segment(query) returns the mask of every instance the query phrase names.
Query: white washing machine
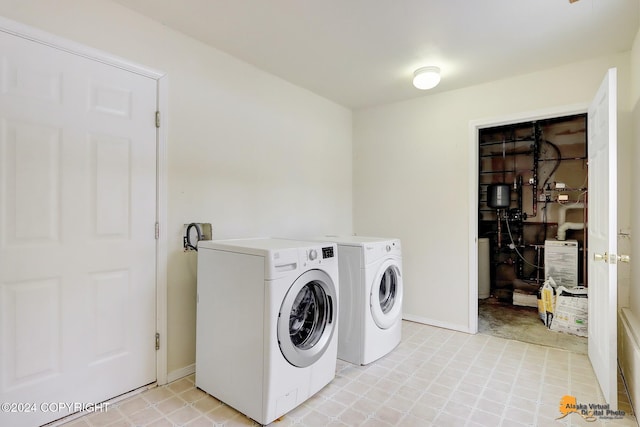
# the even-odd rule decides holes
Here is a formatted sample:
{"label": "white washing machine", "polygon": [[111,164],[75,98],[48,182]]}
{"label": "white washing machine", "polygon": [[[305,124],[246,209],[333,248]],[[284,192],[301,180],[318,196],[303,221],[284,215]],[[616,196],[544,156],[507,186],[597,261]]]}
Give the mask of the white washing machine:
{"label": "white washing machine", "polygon": [[284,239],[262,238],[209,241],[198,241],[196,364],[196,386],[260,423],[268,424],[297,406],[320,390],[335,377],[337,352],[338,284],[337,246],[333,243],[304,242]]}
{"label": "white washing machine", "polygon": [[401,337],[403,292],[401,243],[399,239],[355,236],[329,236],[325,238],[338,244],[340,287],[338,358],[354,364],[365,365],[382,357],[390,352],[400,343]]}

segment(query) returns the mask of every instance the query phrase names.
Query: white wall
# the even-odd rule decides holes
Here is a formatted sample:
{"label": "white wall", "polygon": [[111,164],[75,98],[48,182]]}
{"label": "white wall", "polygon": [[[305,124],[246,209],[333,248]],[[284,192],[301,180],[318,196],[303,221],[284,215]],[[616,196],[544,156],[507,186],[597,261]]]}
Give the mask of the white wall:
{"label": "white wall", "polygon": [[640,162],[640,30],[636,36],[631,53],[631,80],[630,89],[631,129],[630,142],[631,148],[627,151],[630,164],[634,166],[631,170],[629,181],[635,183],[629,190],[631,224],[630,229],[631,237],[627,239],[620,239],[619,252],[631,254],[631,261],[630,266],[624,266],[629,274],[628,299],[627,309],[623,308],[620,313],[619,330],[618,355],[623,374],[628,386],[630,398],[635,408],[639,408],[640,402],[640,271],[637,257],[640,252],[640,239],[636,236],[640,228],[640,188],[637,184],[640,179],[640,171],[637,166]]}
{"label": "white wall", "polygon": [[[106,0],[1,0],[0,15],[169,73],[169,262],[168,267],[169,373],[194,363],[195,317],[195,255],[181,252],[182,225],[191,221],[212,222],[216,238],[268,235],[347,233],[401,237],[406,288],[404,314],[425,322],[461,330],[468,330],[469,218],[469,170],[469,122],[590,101],[607,68],[618,66],[622,135],[629,126],[630,61],[626,53],[463,89],[354,112],[351,152],[352,112],[263,72]],[[640,161],[638,132],[621,151]],[[622,289],[620,295],[630,295],[631,305],[640,314],[640,293]],[[640,189],[633,189],[634,218],[640,217]],[[629,167],[621,166],[621,179],[628,179]],[[635,78],[634,100],[638,99],[640,82]],[[637,42],[632,61],[640,64]],[[639,275],[634,271],[632,282],[639,285]],[[353,164],[353,228],[352,224],[352,160]],[[625,227],[624,207],[619,227]]]}
{"label": "white wall", "polygon": [[469,125],[471,121],[496,119],[563,106],[590,103],[607,69],[613,66],[618,67],[619,103],[623,127],[629,128],[629,53],[624,53],[481,85],[354,112],[354,232],[361,235],[379,235],[394,236],[402,239],[405,294],[404,314],[406,318],[464,331],[470,330],[469,305],[469,206],[470,192],[476,192],[477,188],[469,188],[469,168],[470,160]]}
{"label": "white wall", "polygon": [[[640,170],[637,165],[640,165],[640,30],[636,36],[631,55],[631,82],[632,91],[630,100],[632,123],[632,134],[631,139],[633,148],[630,151],[630,163],[635,166],[632,169],[630,182],[635,183],[630,190],[631,208],[631,248],[632,262],[630,263],[631,269],[631,282],[629,300],[629,307],[639,319],[640,317],[640,262],[637,258],[640,253],[640,238],[637,237],[640,230],[640,187],[638,184],[640,181]],[[640,329],[636,332],[640,335]]]}
{"label": "white wall", "polygon": [[214,238],[278,235],[283,236],[352,233],[352,119],[350,110],[288,83],[106,0],[3,0],[0,4],[0,15],[168,73],[169,93],[168,142],[168,221],[169,225],[168,262],[168,372],[180,372],[195,362],[196,255],[181,251],[183,224],[195,221],[212,223]]}

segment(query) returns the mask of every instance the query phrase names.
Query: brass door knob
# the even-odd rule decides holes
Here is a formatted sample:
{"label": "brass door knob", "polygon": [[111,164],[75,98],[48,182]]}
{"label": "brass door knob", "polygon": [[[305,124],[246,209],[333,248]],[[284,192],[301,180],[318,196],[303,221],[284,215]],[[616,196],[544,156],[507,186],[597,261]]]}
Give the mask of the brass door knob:
{"label": "brass door knob", "polygon": [[618,255],[617,258],[618,262],[629,263],[630,261],[630,256],[628,255]]}
{"label": "brass door knob", "polygon": [[594,261],[601,261],[608,262],[608,253],[606,252],[603,254],[594,253]]}

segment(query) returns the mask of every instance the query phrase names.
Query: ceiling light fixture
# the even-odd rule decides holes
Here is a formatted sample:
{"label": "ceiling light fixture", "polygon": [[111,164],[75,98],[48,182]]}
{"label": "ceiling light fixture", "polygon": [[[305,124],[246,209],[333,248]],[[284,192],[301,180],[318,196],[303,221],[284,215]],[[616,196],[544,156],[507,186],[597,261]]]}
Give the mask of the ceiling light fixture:
{"label": "ceiling light fixture", "polygon": [[426,90],[431,89],[438,85],[441,79],[440,74],[440,68],[435,66],[429,66],[425,67],[421,67],[414,72],[413,85],[417,88],[422,90]]}

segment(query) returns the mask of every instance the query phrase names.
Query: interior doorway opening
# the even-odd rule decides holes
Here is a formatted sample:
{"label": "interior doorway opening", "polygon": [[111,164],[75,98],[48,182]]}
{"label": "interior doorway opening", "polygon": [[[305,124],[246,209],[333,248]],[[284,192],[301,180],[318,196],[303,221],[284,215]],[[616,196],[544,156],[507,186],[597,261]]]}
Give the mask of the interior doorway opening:
{"label": "interior doorway opening", "polygon": [[552,275],[558,286],[573,287],[588,284],[586,260],[588,192],[587,171],[587,113],[568,115],[483,128],[478,130],[478,223],[478,331],[483,333],[563,348],[584,353],[588,351],[585,337],[554,333],[545,326],[538,313],[539,289],[548,276]]}

